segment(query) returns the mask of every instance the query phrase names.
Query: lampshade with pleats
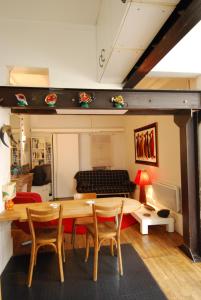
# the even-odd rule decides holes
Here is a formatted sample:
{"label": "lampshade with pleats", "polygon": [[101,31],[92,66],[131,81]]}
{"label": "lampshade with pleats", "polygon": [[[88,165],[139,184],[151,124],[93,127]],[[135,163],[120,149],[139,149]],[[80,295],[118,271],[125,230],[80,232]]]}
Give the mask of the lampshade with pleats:
{"label": "lampshade with pleats", "polygon": [[139,170],[138,169],[137,174],[135,178],[134,183],[140,186],[149,185],[151,184],[151,180],[149,175],[146,170]]}
{"label": "lampshade with pleats", "polygon": [[146,203],[146,198],[145,185],[149,185],[151,184],[151,180],[149,176],[149,175],[146,170],[139,170],[138,169],[137,174],[135,178],[134,183],[140,186],[140,192],[139,201],[142,203]]}

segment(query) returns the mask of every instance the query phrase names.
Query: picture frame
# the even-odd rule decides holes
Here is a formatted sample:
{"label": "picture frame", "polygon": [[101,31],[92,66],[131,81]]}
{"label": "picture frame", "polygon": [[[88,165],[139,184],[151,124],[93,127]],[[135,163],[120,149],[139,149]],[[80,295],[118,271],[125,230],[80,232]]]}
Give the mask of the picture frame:
{"label": "picture frame", "polygon": [[134,135],[135,155],[135,163],[148,165],[157,166],[158,166],[159,162],[158,155],[158,125],[156,122],[140,128],[134,129]]}

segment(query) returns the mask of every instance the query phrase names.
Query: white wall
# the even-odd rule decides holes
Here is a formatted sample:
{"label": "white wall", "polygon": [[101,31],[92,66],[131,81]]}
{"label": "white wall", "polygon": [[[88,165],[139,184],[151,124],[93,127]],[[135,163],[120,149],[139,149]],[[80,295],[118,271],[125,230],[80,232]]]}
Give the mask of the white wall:
{"label": "white wall", "polygon": [[[10,148],[6,147],[0,140],[0,186],[9,182],[10,180]],[[0,127],[4,124],[10,124],[10,109],[4,109],[0,107]],[[2,201],[2,193],[0,193],[0,207],[1,207],[0,211],[1,211],[3,206]],[[7,136],[5,133],[5,140],[8,145],[9,145],[9,141]]]}
{"label": "white wall", "polygon": [[[160,77],[159,73],[157,77],[156,76],[150,77],[152,76],[147,76],[140,81],[135,87],[137,89],[149,89],[170,90],[192,90],[196,89],[196,78],[184,77],[181,78],[177,77],[167,77],[169,76],[164,77]],[[161,72],[161,76],[165,76],[162,74]]]}
{"label": "white wall", "polygon": [[[31,129],[41,129],[41,130],[50,128],[57,129],[95,129],[100,128],[104,129],[111,128],[124,128],[125,118],[122,116],[68,116],[64,115],[58,116],[57,115],[51,116],[46,115],[38,117],[39,116],[31,115]],[[111,135],[112,149],[113,164],[112,169],[126,169],[125,141],[125,133],[114,133],[110,132]],[[79,150],[80,166],[80,170],[87,170],[91,169],[91,133],[79,133]],[[32,136],[37,136],[37,133],[32,133]],[[39,132],[38,136],[42,134]],[[45,132],[44,135],[48,135]]]}
{"label": "white wall", "polygon": [[41,115],[39,116],[35,115],[31,115],[30,125],[32,129],[45,128],[43,129],[56,128],[54,129],[63,128],[116,128],[120,127],[118,128],[124,127],[125,117],[121,116],[103,116],[81,115],[75,116],[71,115]]}
{"label": "white wall", "polygon": [[[126,169],[126,158],[124,146],[125,144],[125,133],[105,133],[107,136],[107,134],[111,135],[111,146],[112,160],[112,164],[111,169]],[[92,169],[91,158],[91,134],[89,133],[82,133],[81,132],[79,142],[80,140],[80,170],[90,170]]]}
{"label": "white wall", "polygon": [[[179,129],[174,122],[173,116],[127,116],[125,119],[126,139],[127,143],[127,168],[129,171],[131,180],[134,180],[136,173],[138,169],[146,169],[150,175],[152,182],[156,181],[164,183],[167,183],[181,187],[180,159],[180,146]],[[158,148],[159,166],[155,167],[141,164],[135,164],[134,139],[134,129],[139,128],[155,122],[158,122]],[[182,219],[181,214],[174,215],[177,223],[175,225],[177,231],[182,235]],[[139,196],[139,190],[138,187],[135,196],[137,199]]]}
{"label": "white wall", "polygon": [[20,117],[20,129],[21,133],[20,137],[21,141],[21,165],[25,165],[30,163],[30,116],[28,115],[24,115]]}
{"label": "white wall", "polygon": [[[0,222],[0,274],[1,274],[5,266],[10,258],[12,254],[13,247],[12,246],[12,241],[10,227],[10,222]],[[2,201],[2,186],[10,181],[10,148],[5,147],[0,140],[0,210],[1,212],[4,207],[4,203]],[[8,109],[4,109],[0,107],[0,127],[4,124],[9,124],[10,120],[10,110]]]}
{"label": "white wall", "polygon": [[0,19],[0,26],[1,53],[0,60],[0,80],[2,77],[3,84],[8,83],[8,76],[6,66],[49,68],[49,74],[50,86],[55,87],[100,88],[121,87],[117,85],[100,84],[96,82],[96,41],[95,26],[79,25],[71,25],[59,22],[52,23],[17,20],[12,20]]}
{"label": "white wall", "polygon": [[199,76],[197,76],[196,80],[195,89],[201,90],[201,75]]}
{"label": "white wall", "polygon": [[[44,131],[48,129],[70,129],[74,132],[73,130],[79,130],[75,131],[79,134],[79,170],[92,170],[91,157],[91,134],[94,133],[86,132],[82,132],[83,129],[101,129],[106,130],[109,128],[124,128],[125,118],[122,116],[84,116],[50,115],[46,115],[40,116],[32,115],[30,119],[31,130],[32,130],[31,136],[34,137],[44,136],[45,137],[51,137],[51,133]],[[126,169],[125,140],[125,132],[110,132],[103,133],[112,135],[111,136],[112,165],[111,169]],[[67,155],[68,151],[68,147],[64,149],[64,154]],[[39,130],[39,132],[34,132],[34,128],[35,129]],[[72,180],[69,178],[69,182]]]}
{"label": "white wall", "polygon": [[[123,133],[114,134],[114,138],[116,147],[114,149],[114,155],[119,156],[123,156],[126,160],[126,165],[132,179],[133,179],[138,168],[146,167],[151,172],[153,180],[160,181],[165,183],[174,184],[180,187],[181,186],[180,165],[179,129],[174,122],[173,116],[64,116],[39,116],[31,115],[31,129],[65,128],[125,128],[124,140],[119,139],[118,135]],[[139,164],[135,166],[134,141],[134,129],[140,127],[141,127],[154,122],[158,122],[159,160],[159,167],[152,167]],[[87,147],[89,135],[85,133],[82,137],[84,147]],[[88,148],[83,148],[82,151],[86,153]],[[86,162],[87,165],[90,162]]]}
{"label": "white wall", "polygon": [[[137,170],[140,168],[146,168],[151,175],[153,181],[160,181],[165,183],[174,184],[181,187],[180,160],[180,148],[179,129],[174,122],[173,116],[129,116],[125,118],[126,133],[127,141],[127,155],[128,169],[133,179]],[[158,122],[158,146],[159,166],[155,167],[141,164],[135,164],[134,139],[134,129],[139,128],[155,122]]]}

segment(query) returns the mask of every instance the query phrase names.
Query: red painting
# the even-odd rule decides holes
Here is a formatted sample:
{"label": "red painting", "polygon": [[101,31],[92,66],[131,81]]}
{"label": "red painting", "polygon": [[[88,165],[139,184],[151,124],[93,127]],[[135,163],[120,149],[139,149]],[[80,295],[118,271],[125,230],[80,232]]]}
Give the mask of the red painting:
{"label": "red painting", "polygon": [[138,163],[156,166],[158,166],[158,140],[157,123],[153,123],[151,124],[134,130],[135,153],[135,162]]}

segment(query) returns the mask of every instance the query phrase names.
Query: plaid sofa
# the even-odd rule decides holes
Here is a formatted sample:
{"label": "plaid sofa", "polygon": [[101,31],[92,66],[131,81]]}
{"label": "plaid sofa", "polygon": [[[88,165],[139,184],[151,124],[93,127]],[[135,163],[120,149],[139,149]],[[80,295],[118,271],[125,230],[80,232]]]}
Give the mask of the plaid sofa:
{"label": "plaid sofa", "polygon": [[124,170],[97,170],[93,171],[78,171],[74,177],[76,179],[77,183],[77,187],[76,189],[78,193],[83,193],[94,192],[97,194],[123,194],[128,194],[134,191],[135,185],[134,183],[130,181],[128,173],[128,171]]}

